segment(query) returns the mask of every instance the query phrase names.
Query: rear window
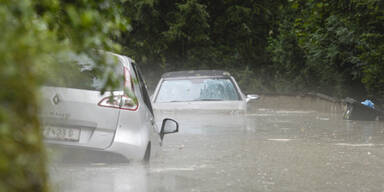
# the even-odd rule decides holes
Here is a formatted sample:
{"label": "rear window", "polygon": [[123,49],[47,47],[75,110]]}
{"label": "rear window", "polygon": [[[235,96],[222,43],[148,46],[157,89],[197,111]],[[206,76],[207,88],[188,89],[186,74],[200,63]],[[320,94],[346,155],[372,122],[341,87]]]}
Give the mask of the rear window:
{"label": "rear window", "polygon": [[168,80],[164,80],[161,85],[156,101],[157,102],[172,102],[195,101],[218,101],[239,100],[239,96],[237,91],[231,79],[227,78],[212,78],[202,79],[188,79]]}
{"label": "rear window", "polygon": [[103,88],[106,83],[108,75],[113,74],[114,81],[116,81],[115,85],[108,90],[122,90],[124,80],[123,67],[119,60],[116,56],[110,54],[106,54],[103,58],[97,58],[103,64],[99,65],[96,65],[96,61],[85,55],[75,55],[73,54],[68,57],[59,59],[58,63],[49,74],[45,82],[45,85],[49,86],[81,89],[90,90],[95,90],[99,91]]}

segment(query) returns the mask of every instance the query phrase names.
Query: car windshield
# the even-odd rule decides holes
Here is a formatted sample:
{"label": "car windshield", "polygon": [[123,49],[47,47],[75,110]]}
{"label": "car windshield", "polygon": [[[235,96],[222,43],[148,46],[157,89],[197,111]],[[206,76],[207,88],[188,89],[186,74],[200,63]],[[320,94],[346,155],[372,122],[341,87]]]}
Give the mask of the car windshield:
{"label": "car windshield", "polygon": [[239,96],[235,87],[233,83],[230,79],[226,78],[199,78],[197,79],[188,79],[168,80],[164,80],[161,86],[157,97],[156,102],[172,102],[195,101],[211,101],[234,100],[239,100]]}

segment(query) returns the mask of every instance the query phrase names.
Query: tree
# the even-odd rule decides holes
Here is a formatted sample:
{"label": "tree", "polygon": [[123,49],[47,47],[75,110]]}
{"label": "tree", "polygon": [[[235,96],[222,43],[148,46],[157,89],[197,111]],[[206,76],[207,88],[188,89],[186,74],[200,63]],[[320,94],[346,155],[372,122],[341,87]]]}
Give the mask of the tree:
{"label": "tree", "polygon": [[381,17],[383,10],[383,6],[381,1],[372,0],[366,1],[355,0],[335,1],[314,0],[308,1],[294,0],[286,4],[281,10],[282,12],[280,25],[277,37],[271,37],[269,47],[274,65],[280,75],[279,76],[285,84],[292,84],[297,88],[293,91],[304,90],[317,91],[340,97],[352,95],[362,97],[367,94],[376,95],[376,97],[383,97],[382,93],[383,85],[380,77],[382,62],[381,56],[382,36],[380,32],[383,28]]}
{"label": "tree", "polygon": [[[97,59],[95,51],[100,49],[118,51],[122,46],[114,41],[121,33],[129,28],[128,21],[121,13],[121,2],[116,0],[105,1],[101,0],[96,1],[90,0],[77,1],[63,0],[45,0],[41,1],[29,0],[21,0],[17,1],[3,0],[0,4],[0,26],[2,30],[0,37],[1,42],[0,51],[0,84],[2,88],[0,94],[0,191],[48,191],[45,164],[46,157],[44,151],[38,115],[40,106],[39,89],[48,74],[53,73],[58,65],[57,56],[63,53],[87,54]],[[112,79],[105,87],[114,86]]]}
{"label": "tree", "polygon": [[[250,71],[257,75],[264,73],[263,67],[268,65],[267,38],[274,25],[277,7],[281,4],[279,0],[273,2],[260,0],[254,1],[203,1],[199,0],[165,1],[154,0],[150,1],[138,1],[132,0],[125,3],[126,14],[132,19],[132,31],[123,35],[122,41],[125,46],[125,51],[128,55],[132,55],[144,68],[151,85],[156,83],[161,73],[167,71],[193,69],[222,69],[232,71],[244,71],[237,74],[246,74]],[[239,78],[245,78],[241,86],[245,88],[254,80],[247,75],[238,75]],[[254,82],[254,84],[261,85],[261,83]]]}

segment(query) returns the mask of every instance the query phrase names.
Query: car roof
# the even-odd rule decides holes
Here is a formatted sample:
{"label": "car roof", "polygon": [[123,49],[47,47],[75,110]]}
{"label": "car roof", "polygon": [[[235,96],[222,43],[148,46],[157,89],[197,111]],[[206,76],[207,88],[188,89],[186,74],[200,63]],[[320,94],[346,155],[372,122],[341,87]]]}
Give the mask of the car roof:
{"label": "car roof", "polygon": [[187,71],[177,71],[164,73],[162,76],[162,78],[191,78],[210,77],[229,77],[231,76],[229,72],[222,70],[189,70]]}
{"label": "car roof", "polygon": [[131,69],[130,65],[129,64],[135,63],[135,61],[129,57],[124,55],[117,54],[112,52],[106,51],[101,51],[99,52],[106,54],[104,55],[109,55],[114,56],[118,58],[119,58],[120,62],[123,66],[129,68],[127,69]]}

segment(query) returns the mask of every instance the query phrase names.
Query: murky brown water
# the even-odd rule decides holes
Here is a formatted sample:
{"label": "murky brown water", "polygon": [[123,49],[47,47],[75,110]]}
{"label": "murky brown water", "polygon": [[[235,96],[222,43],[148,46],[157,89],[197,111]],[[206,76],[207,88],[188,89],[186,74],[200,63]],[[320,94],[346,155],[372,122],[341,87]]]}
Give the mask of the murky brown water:
{"label": "murky brown water", "polygon": [[250,107],[247,119],[247,126],[241,127],[221,126],[223,119],[219,116],[212,120],[212,126],[208,120],[205,127],[191,126],[184,132],[166,137],[160,156],[153,158],[150,167],[135,163],[128,164],[80,163],[63,164],[59,163],[52,163],[50,170],[53,188],[58,191],[200,191],[384,191],[384,122],[354,121],[346,121],[341,118],[343,105],[305,98],[277,97],[265,97]]}

